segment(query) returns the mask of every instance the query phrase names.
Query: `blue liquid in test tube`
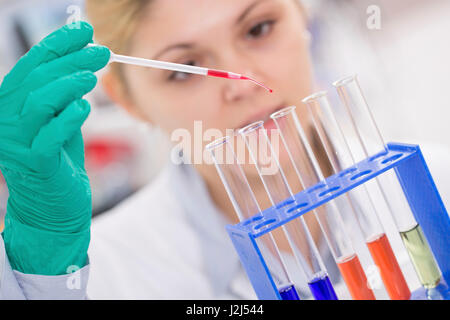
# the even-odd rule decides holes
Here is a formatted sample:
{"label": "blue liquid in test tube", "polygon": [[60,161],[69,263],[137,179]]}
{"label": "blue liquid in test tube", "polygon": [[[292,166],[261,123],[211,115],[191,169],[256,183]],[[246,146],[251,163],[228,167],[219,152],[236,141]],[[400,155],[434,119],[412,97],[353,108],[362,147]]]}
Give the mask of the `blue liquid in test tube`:
{"label": "blue liquid in test tube", "polygon": [[315,279],[308,283],[308,285],[313,295],[316,300],[338,300],[337,296],[331,283],[328,276],[324,276],[315,278]]}
{"label": "blue liquid in test tube", "polygon": [[294,285],[289,285],[280,289],[279,290],[280,295],[282,299],[283,300],[300,300],[300,299]]}

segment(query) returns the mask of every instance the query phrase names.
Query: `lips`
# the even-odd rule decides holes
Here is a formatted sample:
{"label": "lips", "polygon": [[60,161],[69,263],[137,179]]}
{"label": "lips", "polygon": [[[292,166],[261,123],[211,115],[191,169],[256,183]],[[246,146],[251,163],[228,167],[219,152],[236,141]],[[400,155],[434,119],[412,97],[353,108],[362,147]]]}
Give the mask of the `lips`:
{"label": "lips", "polygon": [[268,121],[265,121],[264,126],[264,127],[267,131],[269,134],[271,130],[273,130],[277,129],[277,127],[274,120],[270,118]]}
{"label": "lips", "polygon": [[264,121],[264,126],[267,130],[276,128],[274,121],[270,118],[270,115],[275,112],[285,107],[285,105],[284,104],[273,108],[271,108],[265,111],[261,111],[254,115],[250,117],[245,121],[240,124],[236,129],[239,129],[257,121]]}

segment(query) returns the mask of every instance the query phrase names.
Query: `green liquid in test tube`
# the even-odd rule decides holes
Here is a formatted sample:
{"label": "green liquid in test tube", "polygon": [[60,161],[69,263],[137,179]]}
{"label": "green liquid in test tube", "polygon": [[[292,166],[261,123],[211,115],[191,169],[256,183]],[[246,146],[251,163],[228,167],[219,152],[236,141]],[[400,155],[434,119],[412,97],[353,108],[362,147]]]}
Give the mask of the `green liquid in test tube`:
{"label": "green liquid in test tube", "polygon": [[[410,208],[397,177],[393,171],[389,170],[382,175],[378,176],[376,180],[386,203],[401,235],[403,242],[412,262],[419,279],[425,288],[430,289],[437,287],[440,282],[442,275],[426,239],[424,236],[420,226],[415,219]],[[384,141],[362,92],[356,76],[351,76],[340,80],[334,83],[344,107],[345,116],[339,120],[347,122],[339,124],[347,139],[357,136],[358,141],[347,144],[350,146],[353,156],[357,162],[386,150]]]}

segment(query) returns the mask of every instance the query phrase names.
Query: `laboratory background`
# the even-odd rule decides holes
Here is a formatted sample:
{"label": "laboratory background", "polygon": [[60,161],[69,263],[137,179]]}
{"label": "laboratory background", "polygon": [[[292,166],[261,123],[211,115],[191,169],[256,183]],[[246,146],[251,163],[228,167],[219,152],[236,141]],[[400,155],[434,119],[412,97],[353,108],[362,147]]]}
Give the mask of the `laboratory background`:
{"label": "laboratory background", "polygon": [[[450,102],[450,41],[448,35],[450,28],[450,0],[313,0],[305,2],[308,13],[317,90],[330,90],[330,99],[337,100],[332,85],[333,81],[348,75],[357,74],[376,121],[386,141],[402,142],[420,145],[445,205],[450,208],[450,141],[449,136]],[[92,112],[82,129],[85,141],[86,167],[91,182],[94,219],[116,205],[148,183],[154,178],[170,155],[171,147],[170,140],[160,131],[132,118],[110,101],[99,84],[87,97],[92,106]],[[47,34],[68,22],[70,18],[79,15],[84,20],[83,1],[49,0],[0,0],[0,80],[22,55]],[[0,231],[5,211],[8,195],[7,187],[0,175]],[[303,97],[298,97],[300,104]]]}

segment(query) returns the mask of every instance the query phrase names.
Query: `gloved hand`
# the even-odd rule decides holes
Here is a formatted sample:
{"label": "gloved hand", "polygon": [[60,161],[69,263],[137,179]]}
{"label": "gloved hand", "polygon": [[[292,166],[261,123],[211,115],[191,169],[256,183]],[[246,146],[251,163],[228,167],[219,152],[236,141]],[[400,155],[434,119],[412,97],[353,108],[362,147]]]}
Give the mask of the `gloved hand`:
{"label": "gloved hand", "polygon": [[80,128],[90,112],[90,104],[81,98],[95,87],[97,79],[93,72],[103,68],[108,62],[110,54],[106,47],[84,47],[92,41],[93,29],[89,24],[82,22],[78,24],[67,25],[49,35],[22,57],[0,85],[0,169],[6,181],[9,191],[3,236],[7,253],[13,269],[26,273],[46,275],[64,274],[69,266],[83,267],[86,263],[90,234],[90,226],[92,207],[89,181],[84,168],[84,146]]}

